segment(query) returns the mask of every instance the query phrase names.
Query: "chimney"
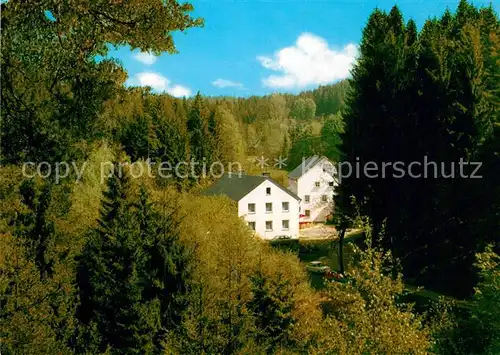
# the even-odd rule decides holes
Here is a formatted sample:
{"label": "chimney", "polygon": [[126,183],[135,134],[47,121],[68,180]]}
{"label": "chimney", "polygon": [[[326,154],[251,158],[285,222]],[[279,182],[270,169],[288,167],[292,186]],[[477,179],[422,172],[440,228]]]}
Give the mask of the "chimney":
{"label": "chimney", "polygon": [[234,176],[235,177],[242,177],[240,176],[245,175],[245,171],[242,169],[241,169],[237,171],[230,171],[227,173],[229,177],[230,178]]}

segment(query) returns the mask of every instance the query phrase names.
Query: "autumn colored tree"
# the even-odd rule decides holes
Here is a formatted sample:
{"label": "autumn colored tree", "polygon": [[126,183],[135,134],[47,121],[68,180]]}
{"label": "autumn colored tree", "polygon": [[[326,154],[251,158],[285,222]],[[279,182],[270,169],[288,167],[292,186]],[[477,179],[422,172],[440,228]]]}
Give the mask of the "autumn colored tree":
{"label": "autumn colored tree", "polygon": [[310,120],[315,117],[316,109],[316,105],[313,99],[309,98],[303,99],[304,98],[299,98],[294,101],[291,112],[292,117],[298,120]]}
{"label": "autumn colored tree", "polygon": [[252,285],[252,298],[248,306],[255,319],[256,330],[255,335],[257,343],[267,345],[266,351],[273,352],[280,348],[292,347],[291,338],[290,334],[296,321],[292,312],[295,307],[293,297],[293,289],[289,281],[278,276],[276,279],[270,279],[259,270],[254,274],[250,276]]}
{"label": "autumn colored tree", "polygon": [[156,0],[149,0],[120,3],[105,0],[99,2],[77,5],[52,1],[30,5],[20,1],[9,1],[1,4],[2,20],[2,39],[3,53],[1,58],[2,90],[2,162],[17,162],[27,159],[31,161],[60,161],[66,156],[76,154],[78,150],[74,143],[82,139],[91,139],[97,135],[95,121],[104,101],[112,97],[125,80],[126,75],[119,65],[112,59],[95,60],[96,56],[105,57],[109,45],[129,45],[133,48],[157,53],[164,51],[172,53],[176,51],[171,32],[201,25],[201,20],[190,17],[189,13],[194,8],[189,3],[180,4],[175,1],[163,2]]}
{"label": "autumn colored tree", "polygon": [[428,328],[423,325],[423,319],[412,313],[411,307],[398,305],[396,301],[397,296],[402,294],[404,287],[401,273],[393,278],[395,263],[390,253],[386,253],[370,248],[364,251],[357,250],[358,256],[358,262],[346,275],[347,281],[342,283],[334,281],[328,286],[328,295],[324,305],[327,313],[324,336],[319,342],[320,346],[316,353],[327,353],[350,354],[373,353],[400,354],[404,353],[417,354],[427,354],[431,346]]}

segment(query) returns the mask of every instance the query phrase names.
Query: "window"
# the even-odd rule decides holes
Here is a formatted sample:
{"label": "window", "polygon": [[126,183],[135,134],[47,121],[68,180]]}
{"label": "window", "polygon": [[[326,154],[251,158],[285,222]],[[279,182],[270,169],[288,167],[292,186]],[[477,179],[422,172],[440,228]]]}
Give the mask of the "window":
{"label": "window", "polygon": [[289,220],[282,220],[282,229],[284,230],[288,230],[289,228]]}
{"label": "window", "polygon": [[248,222],[248,224],[249,228],[255,231],[255,222]]}
{"label": "window", "polygon": [[309,203],[310,201],[310,195],[305,195],[304,197],[305,203]]}
{"label": "window", "polygon": [[265,208],[266,206],[266,213],[271,213],[272,211],[272,203],[266,203]]}
{"label": "window", "polygon": [[255,203],[249,203],[248,206],[248,213],[255,213]]}
{"label": "window", "polygon": [[271,189],[272,188],[268,187],[266,189],[266,195],[271,195]]}
{"label": "window", "polygon": [[282,202],[282,211],[285,212],[289,212],[289,202]]}
{"label": "window", "polygon": [[322,195],[322,202],[327,202],[327,195]]}
{"label": "window", "polygon": [[315,187],[320,187],[320,182],[318,181],[315,182]]}
{"label": "window", "polygon": [[273,222],[271,221],[266,221],[266,231],[272,231],[273,229]]}
{"label": "window", "polygon": [[329,181],[329,186],[332,187],[334,186],[334,182],[332,180],[330,183]]}
{"label": "window", "polygon": [[305,210],[305,215],[306,217],[310,217],[310,210]]}

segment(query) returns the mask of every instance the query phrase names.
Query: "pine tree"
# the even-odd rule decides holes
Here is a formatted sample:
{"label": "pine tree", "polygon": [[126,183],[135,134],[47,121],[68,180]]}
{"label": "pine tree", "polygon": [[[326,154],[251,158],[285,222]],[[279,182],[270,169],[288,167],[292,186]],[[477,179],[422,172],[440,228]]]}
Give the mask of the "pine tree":
{"label": "pine tree", "polygon": [[0,346],[2,353],[11,354],[47,354],[56,352],[69,353],[68,341],[75,326],[73,314],[75,306],[74,273],[74,265],[68,249],[60,240],[53,219],[52,213],[53,204],[52,193],[54,186],[49,183],[40,184],[32,179],[22,181],[19,191],[23,207],[14,221],[12,234],[0,234],[2,255],[0,262],[0,272],[2,276],[0,282],[0,326],[3,340]]}
{"label": "pine tree", "polygon": [[[348,162],[353,169],[358,161],[361,167],[369,161],[380,161],[385,154],[388,135],[383,130],[382,121],[386,119],[387,114],[382,104],[384,84],[388,82],[384,75],[387,51],[386,39],[388,35],[387,15],[377,8],[371,15],[364,30],[360,48],[360,59],[353,69],[350,84],[351,90],[348,95],[346,108],[343,114],[346,125],[345,132],[341,137],[343,144],[342,149],[343,161]],[[374,225],[374,234],[377,235],[383,218],[384,209],[377,205],[381,201],[376,199],[368,200],[370,193],[373,189],[374,179],[369,179],[361,173],[357,176],[353,173],[348,177],[342,179],[336,200],[337,213],[352,216],[354,212],[351,205],[352,197],[358,203],[362,213],[370,216]],[[348,175],[347,171],[339,172],[344,176]],[[378,211],[372,215],[372,211]]]}
{"label": "pine tree", "polygon": [[145,259],[140,232],[131,209],[128,173],[115,170],[113,175],[108,179],[108,189],[104,195],[98,227],[90,231],[87,242],[79,259],[78,272],[78,283],[80,291],[80,303],[77,316],[86,327],[86,332],[79,336],[82,349],[101,352],[110,347],[114,353],[153,353],[153,347],[151,337],[154,330],[144,316],[145,311],[141,299],[142,282],[140,272]]}
{"label": "pine tree", "polygon": [[163,215],[155,210],[144,187],[141,188],[136,214],[143,243],[144,252],[146,256],[143,273],[145,286],[143,292],[143,302],[148,302],[158,307],[158,323],[161,325],[155,336],[157,349],[161,349],[161,339],[168,332],[179,331],[183,313],[187,306],[187,295],[190,289],[191,263],[189,251],[179,240],[179,224],[176,220],[174,211],[166,212],[168,206],[164,206]]}
{"label": "pine tree", "polygon": [[297,124],[292,130],[290,139],[291,141],[291,145],[287,162],[287,167],[293,168],[301,164],[303,160],[310,156],[321,153],[321,136],[315,136],[312,132],[311,127],[306,124]]}
{"label": "pine tree", "polygon": [[[377,178],[367,178],[362,171],[359,178],[343,178],[336,201],[340,212],[352,217],[351,198],[354,197],[362,213],[369,216],[373,225],[375,240],[402,260],[405,275],[431,287],[453,286],[448,292],[463,296],[470,292],[475,279],[472,266],[475,249],[484,247],[485,235],[495,234],[494,230],[481,228],[483,237],[477,232],[477,219],[484,221],[494,219],[485,211],[478,213],[478,206],[484,205],[479,197],[486,184],[474,179],[450,179],[443,175],[442,166],[446,167],[446,174],[458,174],[458,162],[462,159],[469,162],[492,153],[483,143],[491,139],[492,125],[495,120],[495,99],[498,95],[488,71],[493,70],[491,51],[491,33],[496,30],[489,11],[480,12],[463,0],[455,16],[446,11],[442,18],[427,21],[419,35],[412,20],[404,27],[401,15],[396,7],[387,15],[377,10],[372,14],[364,31],[360,49],[361,57],[355,66],[345,114],[346,132],[342,137],[344,158],[353,166],[358,158],[361,167],[368,162],[375,162],[379,169]],[[426,177],[414,178],[407,172],[400,178],[393,178],[397,172],[393,167],[383,168],[384,163],[403,162],[406,168],[413,162],[423,162],[424,158],[437,164],[431,165]],[[385,233],[381,233],[381,225],[385,223]],[[381,176],[381,167],[385,172],[385,177]]]}
{"label": "pine tree", "polygon": [[344,133],[344,123],[342,119],[339,115],[330,115],[325,118],[321,132],[322,153],[332,161],[335,162],[339,162],[341,157],[340,146],[341,148],[341,134]]}
{"label": "pine tree", "polygon": [[267,351],[272,353],[282,346],[286,348],[290,346],[290,335],[291,329],[295,323],[295,319],[292,313],[294,307],[293,296],[293,291],[288,280],[277,277],[274,279],[269,279],[259,270],[250,277],[252,294],[252,298],[249,303],[248,307],[255,318],[255,325],[257,330],[255,335],[256,339],[259,344],[267,344]]}
{"label": "pine tree", "polygon": [[[484,69],[489,57],[483,46],[481,28],[477,9],[462,0],[454,17],[447,12],[440,21],[427,22],[422,34],[419,64],[419,76],[421,80],[420,95],[417,99],[417,113],[421,126],[422,146],[430,160],[441,162],[446,165],[448,171],[454,171],[451,164],[455,164],[454,174],[460,174],[456,165],[461,158],[467,162],[478,161],[480,153],[485,161],[490,153],[484,150],[483,142],[489,139],[494,115],[494,105],[491,100],[494,95],[487,86],[489,76]],[[479,179],[450,179],[442,178],[427,180],[420,190],[426,192],[414,200],[427,212],[414,223],[415,242],[407,243],[408,252],[414,249],[421,252],[409,252],[412,266],[406,270],[423,270],[422,281],[433,287],[442,287],[444,279],[451,287],[447,291],[462,296],[469,295],[476,280],[476,272],[472,266],[475,251],[484,247],[486,235],[492,235],[493,229],[480,232],[475,221],[492,218],[490,211],[480,210],[486,200],[478,198],[486,184]],[[465,174],[472,173],[465,168]],[[427,247],[416,249],[418,245]]]}
{"label": "pine tree", "polygon": [[211,161],[217,161],[220,157],[220,128],[216,118],[216,109],[212,110],[208,119],[208,123],[207,127],[208,131],[209,143],[210,143],[209,148],[211,159]]}
{"label": "pine tree", "polygon": [[78,312],[78,317],[86,327],[84,332],[76,337],[81,340],[77,347],[95,352],[110,349],[112,353],[123,354],[155,354],[162,351],[164,336],[170,331],[175,331],[180,321],[186,302],[184,296],[187,291],[187,280],[189,269],[189,262],[184,248],[178,241],[178,229],[172,217],[161,218],[149,200],[146,190],[142,186],[136,203],[131,199],[127,173],[120,174],[116,171],[108,180],[108,189],[103,200],[99,227],[90,231],[88,239],[79,261],[78,276],[81,303]]}
{"label": "pine tree", "polygon": [[51,259],[55,256],[50,254],[53,247],[56,232],[54,223],[48,219],[48,211],[51,201],[51,188],[50,184],[46,184],[40,191],[33,180],[24,180],[20,187],[20,191],[23,204],[27,207],[28,211],[19,215],[16,224],[15,234],[20,240],[22,245],[24,245],[29,254],[28,258],[33,260],[39,271],[41,277],[46,277],[51,275],[54,261]]}
{"label": "pine tree", "polygon": [[208,140],[206,136],[206,124],[204,114],[205,111],[202,97],[200,93],[198,92],[190,109],[187,122],[187,128],[189,136],[190,158],[198,164],[195,167],[195,172],[198,176],[201,171],[204,160],[206,161],[208,153]]}
{"label": "pine tree", "polygon": [[[179,163],[188,161],[188,153],[187,149],[188,143],[187,138],[183,135],[180,127],[175,122],[164,120],[160,120],[155,129],[155,135],[157,139],[157,146],[155,150],[152,154],[152,157],[158,164],[167,163],[174,169],[177,167],[178,174],[170,171],[161,173],[165,175],[171,174],[174,182],[177,187],[181,189],[183,185],[183,177],[186,173],[184,165],[178,165]],[[158,178],[163,180],[163,176],[158,175]]]}

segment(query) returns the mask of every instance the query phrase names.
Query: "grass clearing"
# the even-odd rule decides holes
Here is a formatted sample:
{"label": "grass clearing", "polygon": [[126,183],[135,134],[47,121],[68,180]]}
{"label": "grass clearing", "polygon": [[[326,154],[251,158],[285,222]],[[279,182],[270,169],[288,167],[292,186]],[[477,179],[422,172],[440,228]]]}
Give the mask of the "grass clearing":
{"label": "grass clearing", "polygon": [[[287,250],[297,255],[300,260],[305,266],[310,262],[318,260],[322,262],[333,270],[339,270],[338,249],[338,240],[325,239],[321,240],[292,240],[272,242],[273,247],[283,250]],[[420,309],[427,309],[430,303],[438,302],[442,294],[434,291],[415,286],[410,282],[406,282],[406,294],[400,299],[404,302],[414,303],[417,311]],[[363,230],[354,230],[347,233],[344,244],[344,265],[346,270],[348,270],[353,261],[353,244],[361,246],[363,242],[362,238],[363,234]],[[309,272],[311,286],[319,291],[325,287],[324,278],[321,274],[310,273]]]}
{"label": "grass clearing", "polygon": [[[304,268],[309,262],[318,260],[322,262],[333,270],[339,270],[338,249],[338,240],[322,239],[324,240],[296,240],[272,242],[271,245],[281,250],[287,250],[297,255],[300,260],[304,263]],[[353,253],[353,247],[351,243],[359,240],[358,237],[362,234],[356,233],[351,236],[346,237],[344,245],[344,263],[346,270],[351,261]],[[317,289],[321,289],[324,287],[322,274],[309,273],[312,286]]]}

